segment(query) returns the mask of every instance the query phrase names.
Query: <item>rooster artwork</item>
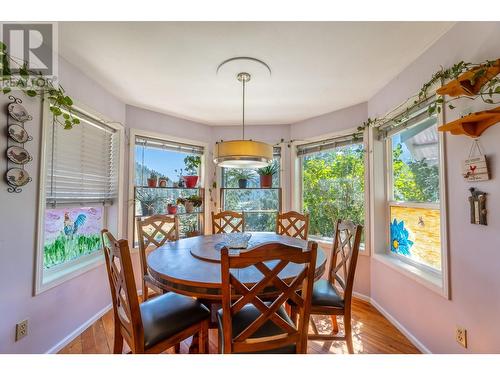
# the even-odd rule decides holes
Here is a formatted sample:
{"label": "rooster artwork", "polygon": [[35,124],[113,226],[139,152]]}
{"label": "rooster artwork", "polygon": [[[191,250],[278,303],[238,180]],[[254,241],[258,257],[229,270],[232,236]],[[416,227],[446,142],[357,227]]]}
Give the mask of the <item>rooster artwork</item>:
{"label": "rooster artwork", "polygon": [[65,212],[64,217],[64,232],[66,236],[71,237],[78,232],[78,229],[82,227],[84,224],[86,220],[86,215],[84,214],[79,214],[74,222],[71,219],[68,212]]}

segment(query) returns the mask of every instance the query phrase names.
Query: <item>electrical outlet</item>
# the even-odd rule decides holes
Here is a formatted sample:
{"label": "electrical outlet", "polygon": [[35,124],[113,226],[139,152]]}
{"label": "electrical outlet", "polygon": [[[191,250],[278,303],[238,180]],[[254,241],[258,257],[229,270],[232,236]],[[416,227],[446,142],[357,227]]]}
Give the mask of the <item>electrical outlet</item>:
{"label": "electrical outlet", "polygon": [[456,332],[456,340],[459,344],[465,348],[467,348],[467,331],[465,328],[461,327],[457,327]]}
{"label": "electrical outlet", "polygon": [[28,332],[28,320],[24,320],[16,324],[16,338],[15,340],[17,341],[26,336],[27,336]]}

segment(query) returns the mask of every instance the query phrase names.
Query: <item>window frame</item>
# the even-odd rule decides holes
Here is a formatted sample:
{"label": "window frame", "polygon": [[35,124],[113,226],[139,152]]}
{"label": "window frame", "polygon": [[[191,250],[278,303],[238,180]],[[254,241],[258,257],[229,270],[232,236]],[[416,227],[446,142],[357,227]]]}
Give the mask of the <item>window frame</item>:
{"label": "window frame", "polygon": [[[297,146],[310,143],[323,141],[334,138],[339,138],[351,135],[358,132],[357,128],[351,128],[342,131],[330,133],[296,142],[293,143],[291,154],[292,166],[291,170],[292,192],[291,198],[292,204],[292,208],[303,213],[303,158],[297,154]],[[369,180],[370,170],[368,133],[368,129],[363,130],[363,138],[362,142],[365,154],[364,159],[364,174],[365,184],[364,190],[365,212],[365,224],[363,228],[365,236],[365,245],[360,247],[359,255],[371,257],[370,234],[371,230],[370,225],[370,189]],[[330,246],[333,242],[333,238],[329,238],[316,236],[309,236],[309,238],[319,243]]]}
{"label": "window frame", "polygon": [[[439,176],[440,192],[439,207],[440,211],[441,259],[441,268],[440,272],[424,264],[419,263],[403,256],[390,253],[390,200],[392,196],[392,142],[387,141],[390,137],[384,140],[378,140],[379,129],[370,127],[370,162],[373,169],[370,180],[370,201],[374,213],[379,212],[385,219],[385,231],[382,236],[383,240],[373,231],[370,241],[374,249],[373,258],[409,278],[417,282],[445,298],[450,300],[449,259],[447,206],[446,147],[446,134],[438,130],[439,144]],[[375,169],[384,171],[385,176],[383,185],[383,209],[379,198],[381,197],[380,186],[374,179]],[[392,201],[394,205],[401,205],[419,207],[432,207],[434,203],[404,202]],[[436,114],[438,127],[444,124],[445,113],[446,109],[443,107],[441,112]],[[376,222],[372,218],[369,225],[374,229]],[[386,117],[395,112],[393,109]],[[401,108],[406,102],[396,107]]]}
{"label": "window frame", "polygon": [[[134,201],[135,173],[135,140],[137,136],[155,138],[162,140],[175,142],[200,146],[204,148],[204,153],[201,155],[202,161],[200,168],[200,177],[199,175],[200,186],[204,187],[204,195],[203,199],[204,211],[203,219],[205,224],[204,227],[204,234],[208,234],[209,213],[207,209],[210,198],[209,190],[205,188],[207,185],[208,167],[209,144],[205,142],[173,136],[166,133],[161,133],[135,128],[130,128],[128,136],[129,146],[129,154],[128,185],[127,216],[127,233],[132,234],[134,230],[134,209],[132,205]],[[132,253],[138,253],[139,247],[134,245],[132,238],[133,236],[129,235],[128,241]]]}
{"label": "window frame", "polygon": [[[396,131],[388,135],[385,141],[386,146],[387,180],[387,217],[389,226],[391,215],[390,213],[391,207],[424,208],[435,209],[440,211],[440,220],[441,218],[441,180],[442,166],[440,162],[441,158],[441,132],[438,132],[438,148],[439,156],[438,160],[439,166],[439,178],[440,202],[436,202],[397,201],[394,197],[393,164],[393,147],[392,136],[418,125],[418,123],[413,126]],[[431,274],[435,277],[440,277],[442,270],[439,271],[429,266],[402,255],[393,253],[390,249],[391,245],[390,230],[387,230],[387,254],[423,271]],[[438,126],[438,119],[436,115],[436,126]],[[442,240],[441,242],[441,260],[442,258]],[[440,229],[442,233],[442,226],[440,222]]]}
{"label": "window frame", "polygon": [[[285,211],[285,191],[284,184],[285,164],[286,160],[284,152],[285,152],[285,148],[283,143],[277,144],[279,145],[274,145],[273,148],[279,148],[279,172],[278,176],[279,186],[271,188],[274,189],[281,189],[281,203],[275,213],[279,213]],[[225,206],[226,199],[223,199],[222,196],[221,189],[226,187],[224,185],[225,169],[227,168],[216,166],[217,170],[218,176],[217,180],[219,184],[218,192],[217,196],[219,211],[223,211],[227,209],[222,204],[223,202]],[[248,213],[258,213],[255,211],[244,211],[243,214]],[[274,155],[274,150],[273,153],[273,160],[275,160]],[[271,212],[275,212],[274,210]]]}
{"label": "window frame", "polygon": [[[59,285],[104,264],[102,249],[58,265],[48,270],[44,270],[44,239],[46,199],[46,159],[48,155],[47,145],[48,127],[52,125],[52,115],[49,100],[44,100],[41,113],[42,119],[41,142],[39,162],[39,187],[37,221],[35,277],[33,296],[38,295]],[[116,209],[116,220],[117,236],[122,237],[123,217],[123,190],[125,135],[125,130],[123,125],[75,100],[74,109],[84,114],[102,120],[108,126],[116,130],[119,137],[118,143],[119,151],[117,198],[115,203]],[[103,211],[103,221],[109,226],[109,210],[106,206]],[[79,207],[86,206],[77,203],[68,203],[67,207]]]}

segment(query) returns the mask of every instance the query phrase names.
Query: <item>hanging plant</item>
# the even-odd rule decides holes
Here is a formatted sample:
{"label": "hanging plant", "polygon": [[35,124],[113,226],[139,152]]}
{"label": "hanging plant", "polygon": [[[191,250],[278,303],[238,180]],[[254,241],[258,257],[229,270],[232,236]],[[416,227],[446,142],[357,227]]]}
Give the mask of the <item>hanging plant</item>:
{"label": "hanging plant", "polygon": [[357,128],[357,132],[362,132],[367,128],[391,120],[396,122],[400,122],[409,114],[411,109],[429,99],[429,90],[437,84],[441,84],[462,78],[463,92],[446,100],[444,94],[436,99],[432,104],[428,106],[428,112],[429,116],[435,113],[440,113],[445,105],[452,111],[455,107],[452,102],[464,98],[472,100],[479,98],[486,104],[500,104],[500,99],[495,99],[495,95],[500,95],[500,79],[498,75],[498,70],[492,68],[500,68],[500,59],[496,60],[487,60],[481,63],[473,63],[461,61],[446,69],[442,68],[432,75],[430,80],[424,83],[416,96],[410,98],[403,104],[395,109],[393,112],[398,110],[411,100],[412,104],[407,106],[394,120],[389,114],[383,118],[369,118]]}
{"label": "hanging plant", "polygon": [[[49,108],[53,115],[54,121],[59,124],[65,129],[70,129],[75,125],[79,124],[80,120],[73,115],[73,101],[65,92],[64,88],[60,85],[54,86],[52,80],[45,77],[39,72],[28,69],[27,62],[14,59],[8,52],[8,48],[4,43],[0,41],[0,58],[1,64],[0,69],[2,84],[1,86],[3,94],[9,94],[13,88],[20,90],[29,97],[39,97],[41,100],[48,99],[51,103]],[[18,75],[11,72],[14,70],[19,71]]]}

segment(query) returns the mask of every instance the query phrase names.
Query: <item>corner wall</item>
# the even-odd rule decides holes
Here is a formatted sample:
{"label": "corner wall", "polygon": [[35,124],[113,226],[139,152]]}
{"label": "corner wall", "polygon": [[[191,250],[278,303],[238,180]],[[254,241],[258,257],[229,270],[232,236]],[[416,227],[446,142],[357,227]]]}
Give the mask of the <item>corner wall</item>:
{"label": "corner wall", "polygon": [[[487,130],[481,138],[481,146],[490,158],[492,181],[472,184],[465,182],[461,175],[461,161],[467,157],[471,143],[470,137],[446,135],[445,147],[447,188],[448,230],[451,294],[450,301],[375,259],[371,261],[371,297],[408,330],[433,353],[500,353],[500,326],[497,319],[500,314],[500,248],[500,186],[499,182],[500,170],[499,155],[500,125]],[[455,26],[368,102],[368,117],[382,116],[388,111],[419,91],[420,87],[441,66],[448,67],[461,60],[479,62],[500,57],[500,23],[459,22]],[[469,224],[468,189],[471,185],[488,193],[488,227]],[[447,122],[459,117],[461,109],[480,110],[483,105],[478,98],[474,103],[464,102],[454,110],[445,112]],[[465,327],[468,331],[468,349],[464,349],[455,342],[455,326]]]}

